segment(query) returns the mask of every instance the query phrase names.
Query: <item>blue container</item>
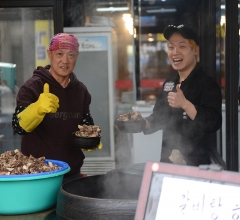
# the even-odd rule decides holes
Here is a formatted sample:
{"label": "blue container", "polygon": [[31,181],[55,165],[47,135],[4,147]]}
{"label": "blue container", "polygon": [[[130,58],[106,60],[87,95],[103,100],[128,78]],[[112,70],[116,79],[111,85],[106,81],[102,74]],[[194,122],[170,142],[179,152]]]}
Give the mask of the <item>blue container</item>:
{"label": "blue container", "polygon": [[11,88],[12,89],[16,88],[15,87],[16,79],[15,81],[15,76],[16,64],[10,63],[0,62],[0,76],[1,80],[5,80],[7,84],[7,86]]}
{"label": "blue container", "polygon": [[0,175],[0,214],[5,215],[30,214],[31,213],[40,212],[51,208],[56,205],[58,192],[62,184],[63,175],[70,171],[70,168],[68,164],[64,162],[55,160],[46,160],[46,162],[50,162],[61,167],[59,170],[54,170],[54,171],[35,174],[11,175]]}

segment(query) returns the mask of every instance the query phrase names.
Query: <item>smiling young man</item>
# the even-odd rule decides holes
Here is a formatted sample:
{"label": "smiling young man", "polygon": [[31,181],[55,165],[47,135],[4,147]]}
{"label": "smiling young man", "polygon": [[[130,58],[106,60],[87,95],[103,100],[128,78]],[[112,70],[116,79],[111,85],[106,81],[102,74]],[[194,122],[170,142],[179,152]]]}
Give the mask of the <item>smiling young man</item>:
{"label": "smiling young man", "polygon": [[81,149],[72,147],[72,133],[78,130],[78,125],[81,124],[93,125],[93,120],[90,113],[90,109],[91,97],[86,86],[81,82],[77,78],[73,72],[79,53],[79,44],[77,38],[70,34],[64,33],[59,33],[52,38],[47,52],[51,64],[44,67],[39,66],[35,69],[31,78],[26,81],[20,89],[17,96],[17,106],[13,117],[12,124],[13,128],[18,134],[23,135],[22,139],[21,148],[22,153],[27,156],[31,155],[37,158],[43,156],[48,159],[60,160],[69,163],[71,170],[64,178],[69,180],[80,177],[80,170],[85,157]]}
{"label": "smiling young man", "polygon": [[209,151],[210,149],[210,134],[217,131],[221,127],[222,121],[222,114],[221,110],[222,100],[221,89],[214,79],[203,71],[198,61],[199,49],[199,39],[197,34],[192,27],[183,24],[178,26],[170,25],[166,27],[163,34],[167,40],[168,52],[168,57],[174,70],[177,72],[166,80],[153,108],[153,112],[150,116],[146,118],[146,127],[143,134],[150,134],[158,130],[163,130],[161,158],[160,161],[165,162],[186,165],[190,165],[197,166],[203,164],[211,164]]}

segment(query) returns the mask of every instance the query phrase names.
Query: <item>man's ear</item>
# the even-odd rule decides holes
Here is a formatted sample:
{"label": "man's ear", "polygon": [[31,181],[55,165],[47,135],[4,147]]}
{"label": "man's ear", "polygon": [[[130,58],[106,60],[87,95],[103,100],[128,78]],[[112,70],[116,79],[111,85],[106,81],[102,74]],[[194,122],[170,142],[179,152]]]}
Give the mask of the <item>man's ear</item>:
{"label": "man's ear", "polygon": [[48,58],[51,59],[51,52],[48,48],[47,50]]}
{"label": "man's ear", "polygon": [[199,54],[199,46],[196,45],[194,49],[195,55]]}

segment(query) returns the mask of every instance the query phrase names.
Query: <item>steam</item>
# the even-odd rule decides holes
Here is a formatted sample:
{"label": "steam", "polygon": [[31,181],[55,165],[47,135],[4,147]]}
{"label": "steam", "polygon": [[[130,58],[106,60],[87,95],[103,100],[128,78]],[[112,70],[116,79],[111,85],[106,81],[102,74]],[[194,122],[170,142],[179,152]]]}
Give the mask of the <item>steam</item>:
{"label": "steam", "polygon": [[115,132],[115,151],[116,165],[117,169],[119,167],[125,166],[129,164],[132,164],[132,154],[131,149],[133,145],[132,136],[132,134],[130,134],[124,133],[119,131],[116,125],[115,126],[114,128]]}

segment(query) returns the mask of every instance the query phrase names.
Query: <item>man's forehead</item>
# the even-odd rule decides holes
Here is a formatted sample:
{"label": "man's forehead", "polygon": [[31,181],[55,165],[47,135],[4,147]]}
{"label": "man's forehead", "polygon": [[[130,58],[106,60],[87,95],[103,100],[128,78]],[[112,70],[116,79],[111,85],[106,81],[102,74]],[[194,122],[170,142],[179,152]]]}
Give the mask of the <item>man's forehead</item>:
{"label": "man's forehead", "polygon": [[182,40],[177,41],[173,41],[169,40],[168,43],[168,45],[173,44],[188,44],[189,42],[189,40],[188,39],[184,39]]}

